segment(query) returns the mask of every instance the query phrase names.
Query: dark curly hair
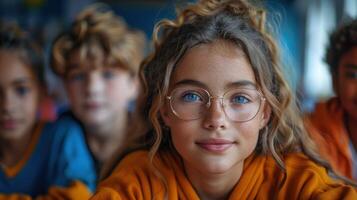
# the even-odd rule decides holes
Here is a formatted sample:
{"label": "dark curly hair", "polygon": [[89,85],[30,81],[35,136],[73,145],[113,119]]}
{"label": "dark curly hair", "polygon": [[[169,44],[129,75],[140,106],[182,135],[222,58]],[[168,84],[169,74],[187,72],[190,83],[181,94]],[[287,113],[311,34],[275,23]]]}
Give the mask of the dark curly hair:
{"label": "dark curly hair", "polygon": [[329,69],[332,76],[336,76],[338,69],[339,62],[342,56],[352,48],[357,46],[357,19],[355,19],[350,22],[343,25],[336,30],[330,35],[329,42],[326,53],[325,58],[326,63],[329,65]]}

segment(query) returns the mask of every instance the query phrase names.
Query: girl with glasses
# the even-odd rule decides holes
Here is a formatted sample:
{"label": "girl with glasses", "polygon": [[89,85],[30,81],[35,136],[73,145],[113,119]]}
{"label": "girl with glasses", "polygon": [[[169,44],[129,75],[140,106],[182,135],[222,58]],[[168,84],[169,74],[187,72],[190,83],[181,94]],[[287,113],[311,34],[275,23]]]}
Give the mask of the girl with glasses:
{"label": "girl with glasses", "polygon": [[324,199],[355,199],[357,195],[353,187],[345,184],[342,178],[335,179],[329,176],[327,172],[333,174],[329,165],[320,158],[304,128],[291,92],[282,74],[275,43],[265,27],[265,12],[243,0],[202,0],[183,9],[175,20],[164,20],[158,23],[154,31],[155,51],[141,64],[141,83],[145,90],[142,96],[139,109],[140,125],[136,130],[143,135],[133,139],[136,144],[129,146],[138,150],[126,154],[114,171],[107,179],[101,182],[93,199]]}

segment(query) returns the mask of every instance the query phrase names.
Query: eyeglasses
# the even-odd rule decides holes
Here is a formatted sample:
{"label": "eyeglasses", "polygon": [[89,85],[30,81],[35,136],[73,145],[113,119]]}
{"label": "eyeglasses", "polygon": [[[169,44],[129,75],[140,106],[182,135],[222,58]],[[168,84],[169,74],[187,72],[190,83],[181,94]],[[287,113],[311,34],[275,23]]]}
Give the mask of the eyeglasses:
{"label": "eyeglasses", "polygon": [[261,102],[266,100],[256,89],[248,88],[237,88],[231,89],[224,93],[223,97],[213,97],[207,90],[200,88],[192,86],[186,86],[177,88],[172,91],[170,96],[165,96],[169,100],[169,104],[173,112],[179,119],[186,120],[195,120],[204,117],[208,111],[213,100],[214,99],[219,100],[224,111],[227,117],[231,120],[237,122],[245,122],[250,120],[254,118],[257,114],[261,106]]}

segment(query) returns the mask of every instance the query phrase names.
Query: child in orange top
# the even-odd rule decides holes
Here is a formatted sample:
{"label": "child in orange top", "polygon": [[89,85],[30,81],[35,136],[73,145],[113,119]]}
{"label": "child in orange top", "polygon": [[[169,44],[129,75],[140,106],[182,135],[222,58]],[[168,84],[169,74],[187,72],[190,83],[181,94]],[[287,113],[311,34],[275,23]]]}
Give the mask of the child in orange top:
{"label": "child in orange top", "polygon": [[317,104],[315,111],[309,117],[310,132],[318,145],[320,152],[331,164],[334,169],[340,174],[353,179],[357,181],[357,91],[357,18],[351,22],[339,28],[331,35],[329,45],[326,54],[326,60],[329,66],[333,81],[333,85],[336,96],[326,102]]}
{"label": "child in orange top", "polygon": [[141,99],[139,110],[142,135],[133,140],[139,143],[145,141],[141,149],[125,156],[110,177],[100,183],[92,200],[107,199],[297,199],[357,199],[357,194],[354,188],[330,177],[327,172],[330,168],[313,150],[313,144],[304,129],[303,124],[290,90],[282,74],[276,47],[274,41],[265,29],[264,12],[243,0],[203,0],[184,9],[174,21],[166,20],[159,22],[155,30],[154,39],[156,43],[154,53],[144,61],[141,69],[142,77],[142,86],[146,89]]}
{"label": "child in orange top", "polygon": [[33,198],[40,199],[88,199],[95,187],[96,174],[93,161],[85,143],[84,137],[79,126],[68,118],[51,123],[39,121],[37,114],[39,109],[39,103],[45,86],[42,66],[41,52],[24,32],[19,29],[15,24],[0,23],[0,200],[17,199],[29,199]]}
{"label": "child in orange top", "polygon": [[131,30],[119,16],[115,15],[113,11],[101,4],[96,4],[86,9],[80,13],[70,28],[60,35],[54,42],[51,55],[51,66],[56,73],[63,80],[69,99],[71,110],[76,118],[80,121],[85,132],[87,142],[90,150],[95,160],[98,173],[102,170],[103,166],[126,141],[126,129],[130,122],[129,107],[131,102],[136,98],[137,86],[137,74],[140,62],[142,58],[145,44],[145,38],[141,32]]}

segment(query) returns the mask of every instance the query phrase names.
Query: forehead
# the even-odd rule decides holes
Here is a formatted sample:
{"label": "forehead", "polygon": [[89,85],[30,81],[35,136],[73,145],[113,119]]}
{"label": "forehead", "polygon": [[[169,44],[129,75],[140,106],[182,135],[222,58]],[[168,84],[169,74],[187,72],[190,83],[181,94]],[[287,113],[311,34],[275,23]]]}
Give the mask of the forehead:
{"label": "forehead", "polygon": [[103,50],[97,45],[83,45],[69,52],[67,70],[71,70],[73,68],[97,68],[102,67],[105,61],[105,55]]}
{"label": "forehead", "polygon": [[187,51],[183,58],[178,63],[172,76],[171,84],[173,85],[184,80],[192,80],[200,82],[208,88],[205,88],[216,92],[226,89],[231,84],[237,82],[250,82],[255,86],[255,76],[250,64],[243,51],[233,44],[225,41],[216,41],[212,43],[202,44],[197,46]]}
{"label": "forehead", "polygon": [[4,50],[0,50],[0,80],[1,84],[5,83],[6,82],[11,82],[17,79],[21,79],[24,78],[28,79],[35,80],[35,76],[31,69],[31,67],[29,66],[21,60],[19,56],[14,52]]}

